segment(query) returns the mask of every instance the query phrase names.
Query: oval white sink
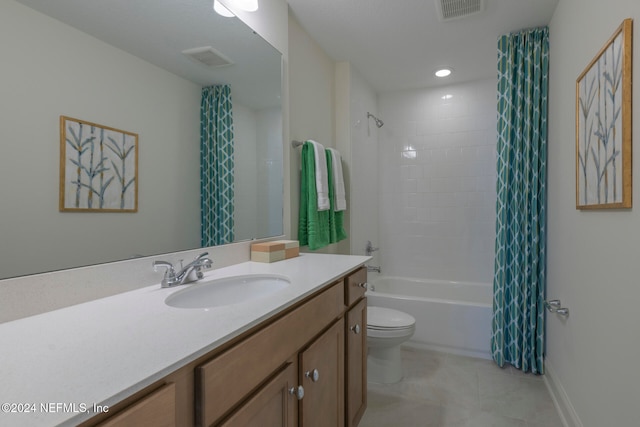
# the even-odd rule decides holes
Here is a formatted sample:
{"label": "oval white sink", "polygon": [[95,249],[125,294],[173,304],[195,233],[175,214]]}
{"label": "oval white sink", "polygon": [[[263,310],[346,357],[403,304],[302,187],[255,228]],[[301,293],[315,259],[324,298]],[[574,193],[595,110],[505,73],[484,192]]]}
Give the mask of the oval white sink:
{"label": "oval white sink", "polygon": [[265,297],[290,285],[290,281],[286,276],[255,274],[230,277],[197,282],[184,289],[172,294],[165,299],[165,304],[172,307],[181,308],[209,308],[241,303]]}

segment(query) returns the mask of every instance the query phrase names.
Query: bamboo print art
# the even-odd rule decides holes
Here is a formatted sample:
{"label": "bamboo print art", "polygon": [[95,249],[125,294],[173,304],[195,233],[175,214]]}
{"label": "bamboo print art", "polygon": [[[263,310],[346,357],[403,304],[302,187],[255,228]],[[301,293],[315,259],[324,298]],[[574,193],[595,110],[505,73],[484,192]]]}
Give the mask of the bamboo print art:
{"label": "bamboo print art", "polygon": [[631,54],[632,20],[627,18],[577,80],[576,93],[576,208],[581,209],[606,208],[631,208]]}
{"label": "bamboo print art", "polygon": [[118,212],[137,212],[137,185],[138,135],[128,132],[72,118],[61,116],[60,121],[61,146],[60,169],[60,211]]}
{"label": "bamboo print art", "polygon": [[116,164],[112,159],[111,164],[115,173],[117,176],[120,189],[120,209],[124,209],[127,192],[128,188],[135,182],[135,177],[128,179],[128,176],[126,172],[127,159],[129,158],[132,151],[135,147],[134,145],[127,144],[127,135],[122,133],[122,143],[118,147],[118,143],[111,137],[108,138],[111,144],[106,146],[119,158],[119,164]]}

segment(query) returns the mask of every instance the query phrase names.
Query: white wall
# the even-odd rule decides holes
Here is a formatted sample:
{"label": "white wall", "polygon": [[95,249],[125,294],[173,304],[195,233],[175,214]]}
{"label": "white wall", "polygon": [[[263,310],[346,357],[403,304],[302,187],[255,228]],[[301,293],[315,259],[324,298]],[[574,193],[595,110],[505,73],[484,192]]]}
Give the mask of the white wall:
{"label": "white wall", "polygon": [[[1,278],[34,272],[32,255],[37,254],[38,272],[95,263],[105,259],[125,259],[137,254],[149,255],[199,246],[199,119],[200,87],[57,21],[12,1],[2,1],[0,5],[0,50],[2,57],[0,109],[2,152],[0,167],[4,176],[14,176],[15,182],[2,182],[0,215],[3,219],[0,252]],[[61,115],[68,116],[136,133],[139,137],[139,211],[133,214],[58,213],[59,161],[60,143],[59,119]],[[80,230],[93,230],[90,235]]]}
{"label": "white wall", "polygon": [[[367,240],[371,240],[374,246],[378,246],[378,136],[379,130],[367,116],[367,111],[378,116],[376,92],[361,76],[357,70],[347,62],[337,63],[336,72],[336,103],[337,147],[343,155],[343,171],[345,175],[345,185],[350,191],[348,210],[345,215],[345,221],[349,235],[348,253],[364,255]],[[378,265],[377,253],[374,253],[374,258],[369,264]]]}
{"label": "white wall", "polygon": [[[640,66],[640,44],[637,37],[640,14],[640,3],[636,0],[561,0],[550,23],[550,100],[549,109],[547,298],[560,300],[571,310],[568,320],[552,314],[547,316],[547,351],[546,362],[548,377],[570,426],[598,427],[603,426],[637,426],[640,397],[640,374],[637,367],[640,356],[640,295],[638,249],[640,238],[640,213],[637,208],[640,199],[638,173],[633,176],[634,209],[623,211],[577,211],[575,207],[575,80],[626,17],[635,18],[633,62],[634,81],[638,82]],[[633,107],[633,125],[640,123],[640,109]],[[633,85],[633,97],[636,103],[640,98],[640,85]],[[639,163],[637,145],[633,154],[633,167],[637,170]]]}
{"label": "white wall", "polygon": [[492,282],[495,239],[495,202],[496,80],[487,80],[447,87],[382,94],[378,96],[380,117],[385,124],[379,131],[380,220],[380,258],[384,274],[391,275],[463,281]]}
{"label": "white wall", "polygon": [[[317,141],[327,147],[336,147],[334,113],[335,63],[297,22],[294,16],[290,14],[289,19],[289,107],[290,111],[289,120],[290,139],[302,141],[310,139]],[[300,148],[292,148],[288,139],[285,143],[285,151],[289,157],[288,168],[290,175],[289,187],[290,209],[290,233],[286,233],[296,240],[298,235],[297,228],[298,224],[300,181]],[[332,244],[315,252],[339,253],[339,244]]]}

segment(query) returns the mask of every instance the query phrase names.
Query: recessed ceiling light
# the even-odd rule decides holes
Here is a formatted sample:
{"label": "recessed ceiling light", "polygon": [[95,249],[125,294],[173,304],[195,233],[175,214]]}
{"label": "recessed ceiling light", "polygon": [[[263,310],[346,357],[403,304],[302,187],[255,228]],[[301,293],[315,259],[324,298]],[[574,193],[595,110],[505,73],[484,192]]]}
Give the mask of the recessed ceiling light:
{"label": "recessed ceiling light", "polygon": [[449,68],[444,68],[436,71],[435,74],[438,77],[445,77],[449,76],[452,72],[453,71]]}
{"label": "recessed ceiling light", "polygon": [[453,98],[453,95],[451,94],[446,94],[442,96],[441,99],[445,100],[449,100],[449,99]]}

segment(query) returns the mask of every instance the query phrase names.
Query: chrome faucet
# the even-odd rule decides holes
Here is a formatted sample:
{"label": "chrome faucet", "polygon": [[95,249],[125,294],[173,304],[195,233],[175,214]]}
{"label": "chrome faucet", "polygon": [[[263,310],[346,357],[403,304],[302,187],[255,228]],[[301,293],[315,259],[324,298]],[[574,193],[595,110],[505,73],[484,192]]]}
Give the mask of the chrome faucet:
{"label": "chrome faucet", "polygon": [[172,264],[166,261],[159,260],[152,263],[154,271],[158,271],[158,267],[162,267],[166,268],[164,276],[161,283],[161,287],[165,288],[193,282],[203,278],[203,269],[207,269],[212,267],[212,260],[206,257],[209,252],[205,252],[196,257],[195,260],[183,267],[177,272]]}
{"label": "chrome faucet", "polygon": [[374,266],[366,265],[367,271],[370,272],[374,272],[381,273],[381,267],[377,266]]}

